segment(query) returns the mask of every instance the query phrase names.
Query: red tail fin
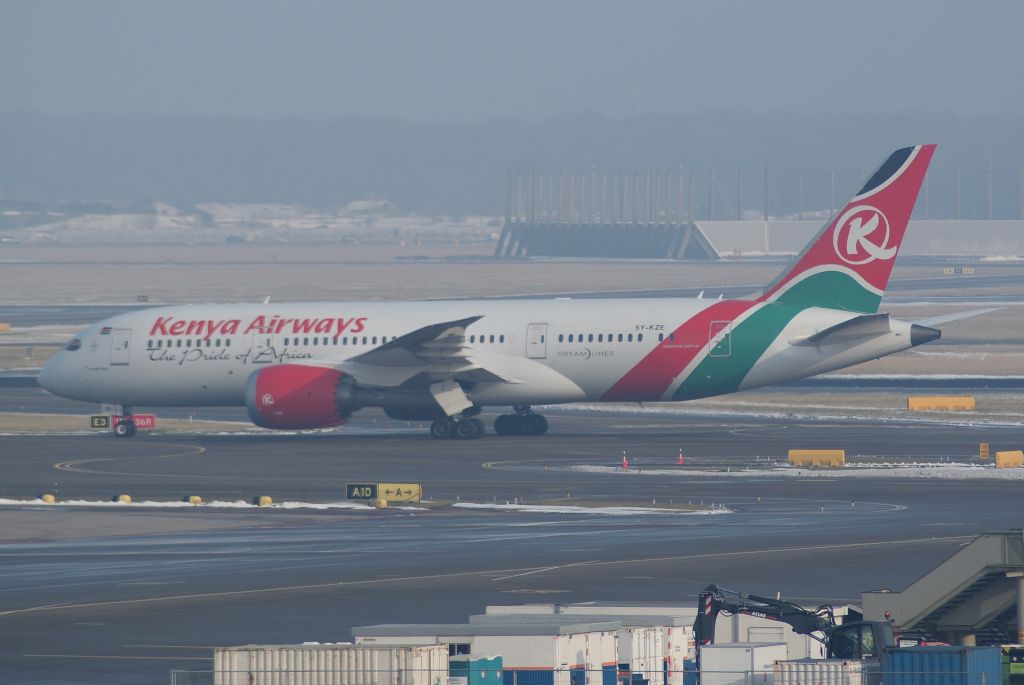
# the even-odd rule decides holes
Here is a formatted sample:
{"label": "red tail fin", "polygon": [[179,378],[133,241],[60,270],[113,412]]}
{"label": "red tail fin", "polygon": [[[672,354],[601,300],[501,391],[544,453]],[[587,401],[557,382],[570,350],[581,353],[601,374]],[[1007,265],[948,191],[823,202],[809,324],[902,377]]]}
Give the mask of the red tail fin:
{"label": "red tail fin", "polygon": [[783,273],[766,288],[760,300],[777,301],[800,307],[825,307],[870,313],[876,312],[887,284],[921,185],[936,145],[922,145],[896,150],[868,180],[863,187],[832,219]]}

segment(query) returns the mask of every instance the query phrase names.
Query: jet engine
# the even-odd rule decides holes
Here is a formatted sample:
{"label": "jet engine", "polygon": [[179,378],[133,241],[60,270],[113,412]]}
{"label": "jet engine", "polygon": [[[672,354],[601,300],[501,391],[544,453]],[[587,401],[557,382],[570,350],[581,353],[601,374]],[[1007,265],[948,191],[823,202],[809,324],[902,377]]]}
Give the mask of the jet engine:
{"label": "jet engine", "polygon": [[245,399],[249,416],[253,423],[263,428],[280,429],[307,429],[331,427],[343,424],[352,413],[363,406],[355,398],[360,393],[351,376],[332,368],[294,364],[282,364],[262,368],[252,373],[247,381]]}

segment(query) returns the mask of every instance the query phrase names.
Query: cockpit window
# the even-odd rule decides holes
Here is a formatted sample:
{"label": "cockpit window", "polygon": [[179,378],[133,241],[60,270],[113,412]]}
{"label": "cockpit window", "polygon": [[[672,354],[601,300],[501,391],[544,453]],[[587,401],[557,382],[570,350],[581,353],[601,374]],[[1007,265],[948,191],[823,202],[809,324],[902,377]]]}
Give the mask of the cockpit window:
{"label": "cockpit window", "polygon": [[82,344],[81,340],[76,338],[71,341],[63,348],[67,351],[75,351],[81,348]]}

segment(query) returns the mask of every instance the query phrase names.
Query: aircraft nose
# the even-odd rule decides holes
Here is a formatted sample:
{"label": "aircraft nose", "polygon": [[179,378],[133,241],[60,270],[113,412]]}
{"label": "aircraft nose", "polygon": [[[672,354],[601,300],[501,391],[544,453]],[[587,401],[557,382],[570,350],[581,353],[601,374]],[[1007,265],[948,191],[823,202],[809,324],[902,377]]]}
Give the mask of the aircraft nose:
{"label": "aircraft nose", "polygon": [[59,394],[55,384],[59,374],[57,370],[61,362],[62,352],[59,351],[45,363],[39,373],[37,380],[39,385],[44,389],[54,394]]}

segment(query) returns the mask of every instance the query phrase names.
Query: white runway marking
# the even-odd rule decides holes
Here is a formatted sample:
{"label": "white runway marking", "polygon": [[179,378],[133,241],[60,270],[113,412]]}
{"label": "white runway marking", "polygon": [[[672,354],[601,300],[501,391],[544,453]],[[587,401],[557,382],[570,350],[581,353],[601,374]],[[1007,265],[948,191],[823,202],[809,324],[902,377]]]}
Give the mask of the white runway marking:
{"label": "white runway marking", "polygon": [[493,578],[490,580],[495,581],[499,581],[526,576],[549,571],[563,569],[573,567],[599,563],[600,560],[593,560],[589,561],[578,562],[541,568],[519,573]]}
{"label": "white runway marking", "polygon": [[[524,567],[520,568],[499,569],[405,576],[383,579],[378,578],[349,581],[340,581],[216,592],[199,593],[71,604],[67,603],[29,607],[0,611],[0,616],[63,610],[84,609],[124,605],[132,605],[225,597],[304,591],[396,583],[478,576],[511,575],[540,569],[558,570],[550,567]],[[971,535],[938,537],[809,546],[781,547],[756,550],[684,555],[590,562],[588,567],[617,566],[635,564],[649,564],[655,562],[779,554],[902,545],[962,541],[966,544],[976,537]]]}

